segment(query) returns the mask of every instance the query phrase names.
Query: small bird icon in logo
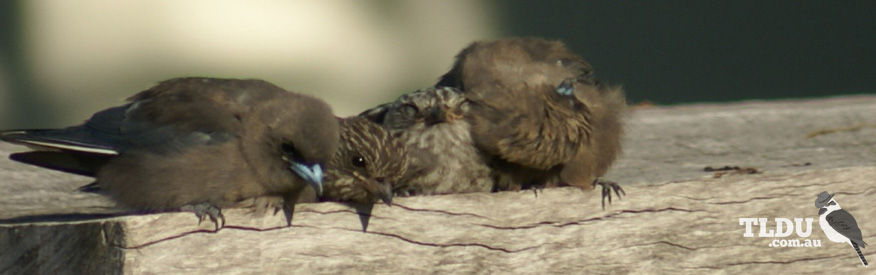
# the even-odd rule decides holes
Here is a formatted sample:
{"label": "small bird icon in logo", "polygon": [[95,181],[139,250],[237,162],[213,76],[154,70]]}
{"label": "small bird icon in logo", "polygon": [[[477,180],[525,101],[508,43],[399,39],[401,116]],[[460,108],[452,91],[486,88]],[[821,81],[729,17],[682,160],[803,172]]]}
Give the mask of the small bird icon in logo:
{"label": "small bird icon in logo", "polygon": [[827,191],[819,193],[814,205],[819,208],[819,225],[825,234],[831,241],[841,243],[848,243],[854,248],[863,266],[867,267],[868,263],[860,249],[866,247],[867,243],[862,240],[862,234],[854,217],[840,206],[833,198],[835,194],[829,194]]}

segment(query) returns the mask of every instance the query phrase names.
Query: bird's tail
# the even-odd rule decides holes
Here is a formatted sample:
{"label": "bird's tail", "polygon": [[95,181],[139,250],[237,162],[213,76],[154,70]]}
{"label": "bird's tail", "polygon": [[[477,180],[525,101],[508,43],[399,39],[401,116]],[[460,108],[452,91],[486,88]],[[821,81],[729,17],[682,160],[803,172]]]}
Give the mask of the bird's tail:
{"label": "bird's tail", "polygon": [[867,267],[868,265],[868,263],[861,251],[859,247],[855,242],[851,242],[852,247],[854,248],[857,254],[863,265],[863,266]]}
{"label": "bird's tail", "polygon": [[85,131],[80,127],[72,127],[63,129],[42,129],[10,130],[0,131],[0,140],[12,143],[28,146],[36,150],[43,150],[77,152],[92,154],[109,155],[117,155],[118,153],[112,146],[96,139],[91,132]]}
{"label": "bird's tail", "polygon": [[75,128],[67,128],[63,129],[45,129],[11,130],[0,131],[0,140],[29,147],[36,151],[30,151],[10,154],[9,158],[16,161],[41,167],[86,176],[95,176],[96,171],[110,159],[119,153],[110,146],[98,144],[96,138],[88,132]]}

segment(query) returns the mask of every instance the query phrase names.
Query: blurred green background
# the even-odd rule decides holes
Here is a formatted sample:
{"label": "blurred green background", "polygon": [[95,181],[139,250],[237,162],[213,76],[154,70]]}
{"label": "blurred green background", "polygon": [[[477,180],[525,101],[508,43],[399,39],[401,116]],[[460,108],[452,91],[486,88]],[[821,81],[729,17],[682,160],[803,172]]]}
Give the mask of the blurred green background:
{"label": "blurred green background", "polygon": [[752,99],[813,97],[876,92],[876,1],[432,1],[427,0],[405,1],[122,1],[100,0],[62,1],[0,1],[0,129],[58,127],[80,123],[97,110],[122,103],[125,98],[162,80],[178,76],[204,76],[266,79],[292,91],[315,94],[329,102],[339,116],[351,115],[408,91],[429,86],[450,67],[454,54],[473,40],[513,36],[538,36],[563,40],[593,64],[600,79],[625,86],[630,102],[650,101],[661,104]]}

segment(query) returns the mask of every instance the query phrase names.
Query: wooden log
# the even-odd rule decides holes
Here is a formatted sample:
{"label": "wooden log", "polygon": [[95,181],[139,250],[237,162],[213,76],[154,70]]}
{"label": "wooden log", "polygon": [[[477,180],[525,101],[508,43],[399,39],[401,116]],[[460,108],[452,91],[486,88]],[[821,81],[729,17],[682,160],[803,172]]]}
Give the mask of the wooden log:
{"label": "wooden log", "polygon": [[[622,183],[628,195],[602,210],[598,191],[563,188],[528,191],[397,198],[395,206],[375,205],[368,228],[364,233],[360,218],[350,206],[336,203],[302,204],[296,207],[292,227],[285,227],[282,214],[254,213],[246,209],[225,209],[226,227],[214,233],[211,221],[200,222],[191,213],[170,213],[108,217],[94,216],[119,212],[111,202],[99,196],[74,192],[89,180],[5,161],[0,162],[0,273],[52,274],[75,273],[334,273],[347,272],[366,273],[439,272],[470,273],[625,273],[860,272],[864,270],[850,245],[830,242],[819,228],[814,200],[821,191],[836,193],[835,199],[857,219],[865,241],[876,242],[876,209],[873,200],[876,189],[876,127],[876,97],[865,96],[803,101],[754,102],[719,105],[697,105],[636,109],[630,119],[625,155],[607,177]],[[768,229],[776,230],[774,218],[814,218],[809,236],[759,237],[760,225],[753,226],[754,237],[744,237],[746,229],[739,218],[769,218]],[[821,241],[821,247],[770,247],[772,241]],[[703,171],[704,166],[720,168],[726,165],[756,170]],[[0,145],[3,156],[17,147]],[[872,249],[864,248],[864,256],[876,260]]]}

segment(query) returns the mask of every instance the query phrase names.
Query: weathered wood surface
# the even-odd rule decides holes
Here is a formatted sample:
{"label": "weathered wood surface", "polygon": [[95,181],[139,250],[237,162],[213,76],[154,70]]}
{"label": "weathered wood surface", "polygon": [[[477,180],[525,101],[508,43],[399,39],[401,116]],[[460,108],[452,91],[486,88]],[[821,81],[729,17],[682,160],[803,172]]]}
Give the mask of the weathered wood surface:
{"label": "weathered wood surface", "polygon": [[[332,203],[298,205],[292,227],[283,227],[282,216],[253,214],[244,209],[226,209],[227,227],[214,233],[210,222],[199,223],[191,213],[170,213],[85,220],[65,213],[117,213],[111,202],[99,196],[74,192],[89,179],[23,166],[4,159],[7,153],[21,148],[0,144],[4,160],[0,161],[0,247],[0,273],[110,272],[141,273],[304,273],[373,272],[398,273],[412,271],[450,272],[699,273],[781,272],[785,273],[864,272],[851,246],[829,242],[818,227],[814,196],[822,191],[836,192],[839,203],[857,218],[866,242],[876,243],[876,182],[876,97],[863,96],[801,101],[749,102],[721,105],[694,105],[635,109],[629,120],[625,154],[607,177],[623,183],[628,195],[602,211],[597,192],[565,188],[543,190],[536,196],[532,191],[398,198],[395,206],[376,205],[367,232],[363,232],[359,217],[348,206]],[[770,227],[775,230],[774,218],[816,218],[809,238],[792,236],[783,239],[822,240],[822,248],[768,247],[772,238],[745,238],[738,218],[770,218]],[[706,166],[720,167],[728,164],[760,169],[760,174],[728,174],[713,179],[714,173],[701,171]],[[871,261],[876,260],[876,253],[869,247],[862,250]]]}

